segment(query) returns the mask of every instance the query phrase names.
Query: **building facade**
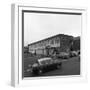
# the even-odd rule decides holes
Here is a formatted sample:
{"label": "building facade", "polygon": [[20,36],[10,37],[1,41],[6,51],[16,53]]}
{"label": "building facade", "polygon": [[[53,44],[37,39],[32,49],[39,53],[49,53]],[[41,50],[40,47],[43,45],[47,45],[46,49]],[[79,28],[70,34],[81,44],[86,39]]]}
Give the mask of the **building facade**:
{"label": "building facade", "polygon": [[39,41],[34,43],[32,43],[28,45],[29,51],[31,53],[36,54],[49,55],[55,54],[61,52],[67,52],[71,49],[70,48],[73,38],[74,37],[62,34],[58,34],[58,35],[53,36]]}
{"label": "building facade", "polygon": [[80,50],[80,37],[74,37],[73,39],[73,43],[71,47],[71,50],[74,51]]}

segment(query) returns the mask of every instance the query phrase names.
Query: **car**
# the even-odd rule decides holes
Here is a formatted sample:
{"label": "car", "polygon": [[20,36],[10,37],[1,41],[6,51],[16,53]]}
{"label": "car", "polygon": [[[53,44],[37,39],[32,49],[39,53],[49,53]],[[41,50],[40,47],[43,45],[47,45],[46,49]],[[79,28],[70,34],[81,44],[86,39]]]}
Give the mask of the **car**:
{"label": "car", "polygon": [[56,60],[51,59],[53,58],[46,57],[48,58],[44,58],[38,59],[36,63],[35,63],[31,66],[29,67],[31,67],[30,70],[33,75],[39,75],[46,72],[51,70],[58,69],[61,67],[62,63],[62,62],[56,59]]}
{"label": "car", "polygon": [[70,56],[70,54],[66,52],[59,52],[61,53],[57,54],[57,58],[66,59],[68,59]]}
{"label": "car", "polygon": [[77,50],[78,55],[80,55],[80,50]]}
{"label": "car", "polygon": [[71,51],[70,53],[70,57],[73,57],[78,56],[79,52],[75,51]]}

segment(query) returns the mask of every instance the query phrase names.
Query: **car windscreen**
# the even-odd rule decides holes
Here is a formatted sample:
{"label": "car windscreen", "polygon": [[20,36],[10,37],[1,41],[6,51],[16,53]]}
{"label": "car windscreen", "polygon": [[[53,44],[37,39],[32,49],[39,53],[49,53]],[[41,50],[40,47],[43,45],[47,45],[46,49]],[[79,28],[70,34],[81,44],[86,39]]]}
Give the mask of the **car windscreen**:
{"label": "car windscreen", "polygon": [[42,65],[49,64],[50,64],[54,61],[51,59],[46,60],[40,61],[40,64]]}

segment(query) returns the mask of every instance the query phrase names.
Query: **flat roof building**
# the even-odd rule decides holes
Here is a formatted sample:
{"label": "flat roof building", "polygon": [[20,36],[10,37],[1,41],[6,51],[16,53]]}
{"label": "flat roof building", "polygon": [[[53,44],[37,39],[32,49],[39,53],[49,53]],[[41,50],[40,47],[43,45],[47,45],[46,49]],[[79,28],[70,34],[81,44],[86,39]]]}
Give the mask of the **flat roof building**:
{"label": "flat roof building", "polygon": [[29,49],[30,54],[31,53],[38,54],[49,55],[61,52],[67,52],[71,49],[70,48],[73,38],[73,36],[66,35],[62,34],[58,34],[58,35],[53,36],[39,41],[32,43],[28,45]]}

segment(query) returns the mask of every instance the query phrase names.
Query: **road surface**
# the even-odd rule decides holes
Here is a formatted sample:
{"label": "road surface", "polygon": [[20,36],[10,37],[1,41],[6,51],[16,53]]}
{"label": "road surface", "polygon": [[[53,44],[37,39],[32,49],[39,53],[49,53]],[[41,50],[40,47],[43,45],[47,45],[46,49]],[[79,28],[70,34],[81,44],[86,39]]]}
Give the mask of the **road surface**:
{"label": "road surface", "polygon": [[[58,76],[71,75],[80,75],[80,62],[79,57],[72,57],[74,58],[67,59],[63,59],[62,62],[62,67],[59,69],[54,70],[47,72],[44,73],[39,76]],[[24,75],[26,77],[31,77],[33,76],[29,73],[31,72],[25,72]],[[29,58],[29,60],[30,60],[30,59]]]}

